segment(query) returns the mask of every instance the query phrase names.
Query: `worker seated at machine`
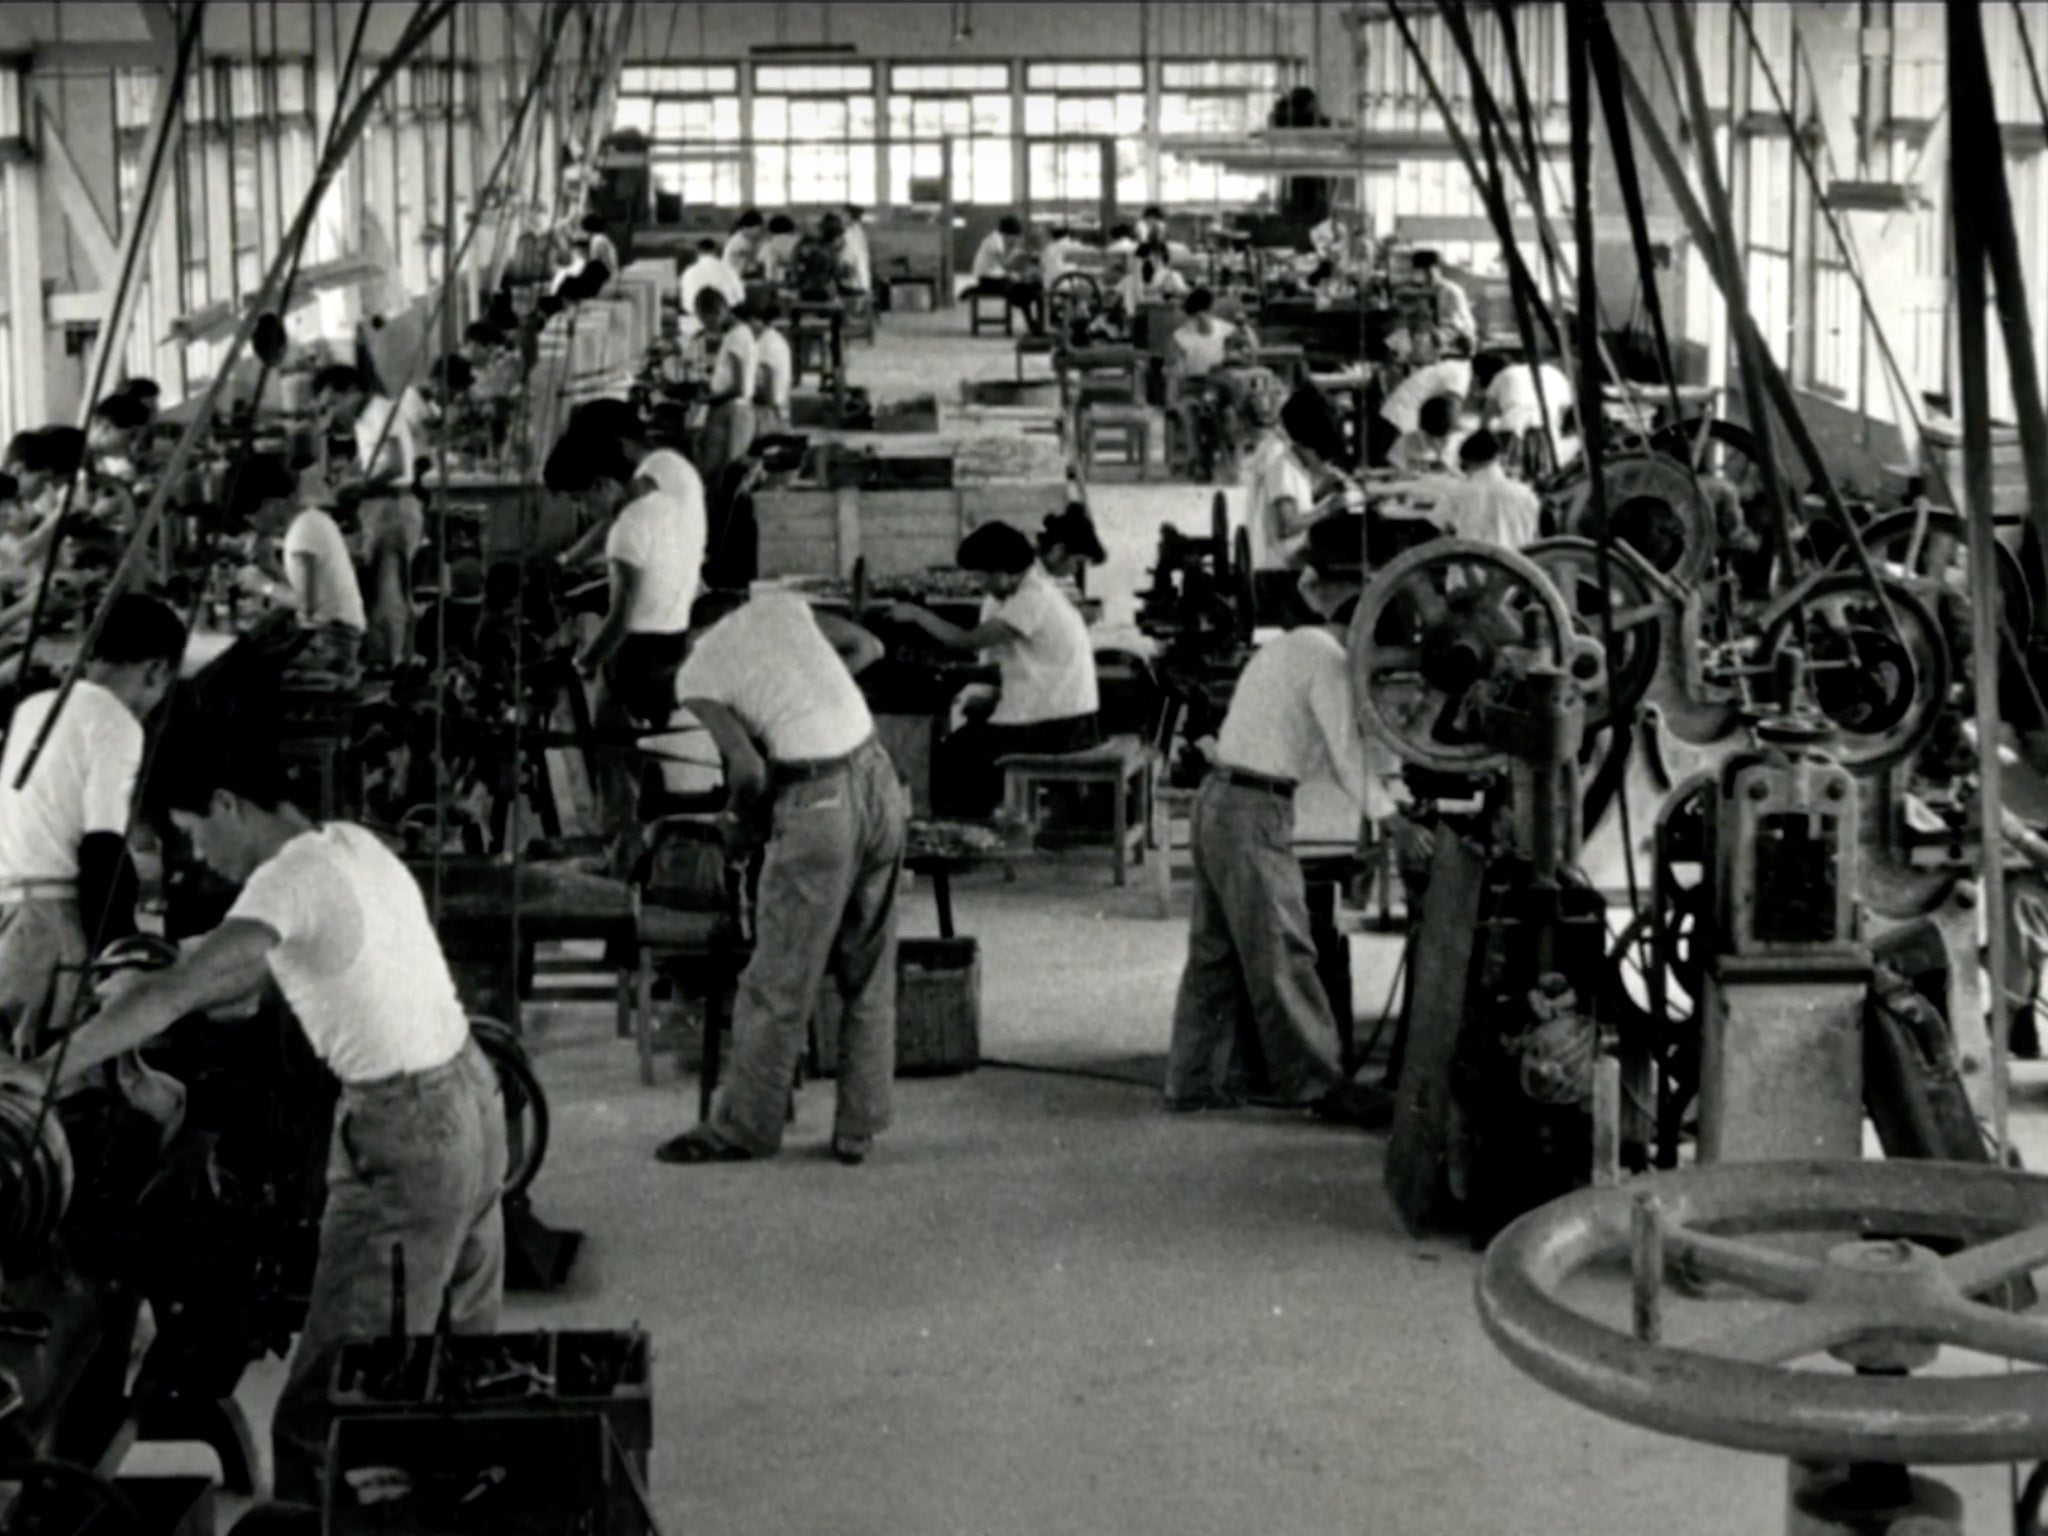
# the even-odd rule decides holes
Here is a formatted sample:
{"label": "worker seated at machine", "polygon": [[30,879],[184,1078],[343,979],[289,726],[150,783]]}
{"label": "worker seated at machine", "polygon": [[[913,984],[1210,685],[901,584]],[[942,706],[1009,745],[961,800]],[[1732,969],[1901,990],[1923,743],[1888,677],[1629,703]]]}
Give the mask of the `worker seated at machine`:
{"label": "worker seated at machine", "polygon": [[[287,598],[300,632],[308,639],[301,658],[307,670],[352,678],[360,667],[366,631],[366,610],[349,544],[328,505],[329,491],[311,474],[303,482],[282,456],[262,453],[240,464],[232,485],[230,510],[266,541],[257,550],[257,569],[285,586],[272,594]],[[270,554],[270,540],[281,540],[275,557]]]}
{"label": "worker seated at machine", "polygon": [[773,298],[759,304],[746,306],[745,319],[755,343],[756,371],[754,394],[755,438],[783,433],[789,425],[794,372],[794,362],[789,340],[780,327],[781,307]]}
{"label": "worker seated at machine", "polygon": [[1507,475],[1500,440],[1483,427],[1465,438],[1457,453],[1463,478],[1447,488],[1436,502],[1430,519],[1452,537],[1492,544],[1510,550],[1520,550],[1542,537],[1542,502],[1532,487]]}
{"label": "worker seated at machine", "polygon": [[1539,479],[1576,462],[1583,448],[1578,431],[1575,392],[1568,377],[1553,362],[1511,363],[1499,352],[1481,352],[1472,361],[1472,387],[1483,424],[1501,441],[1506,457],[1529,479]]}
{"label": "worker seated at machine", "polygon": [[1383,1108],[1347,1085],[1341,1063],[1340,1035],[1317,967],[1301,868],[1292,851],[1296,790],[1305,783],[1335,779],[1373,823],[1385,824],[1396,810],[1384,781],[1396,766],[1369,745],[1355,717],[1344,635],[1363,584],[1363,523],[1359,518],[1335,517],[1319,522],[1308,534],[1299,592],[1318,620],[1268,641],[1253,654],[1235,688],[1193,811],[1194,904],[1186,960],[1176,1001],[1165,1086],[1168,1109],[1182,1112],[1236,1108],[1246,1102],[1245,1038],[1257,1041],[1272,1102],[1340,1120],[1384,1121]]}
{"label": "worker seated at machine", "polygon": [[1191,290],[1185,279],[1172,267],[1170,253],[1164,243],[1155,243],[1140,246],[1131,256],[1117,288],[1117,299],[1128,324],[1134,324],[1141,309],[1147,304],[1176,302],[1188,296]]}
{"label": "worker seated at machine", "polygon": [[1249,361],[1254,341],[1239,325],[1216,316],[1214,295],[1204,286],[1191,291],[1182,305],[1186,321],[1174,331],[1166,367],[1170,400],[1177,397],[1191,409],[1198,466],[1205,471],[1217,457],[1235,457],[1242,437],[1243,378],[1229,363]]}
{"label": "worker seated at machine", "polygon": [[1449,277],[1443,267],[1439,253],[1432,250],[1417,250],[1412,257],[1412,268],[1435,302],[1435,324],[1469,351],[1477,342],[1477,324],[1470,301],[1463,288]]}
{"label": "worker seated at machine", "polygon": [[776,214],[769,219],[760,253],[761,280],[768,285],[779,288],[789,285],[793,270],[794,256],[803,236],[794,219],[786,214]]}
{"label": "worker seated at machine", "polygon": [[313,405],[330,432],[350,433],[356,446],[354,466],[327,464],[328,485],[338,490],[346,485],[359,491],[359,531],[363,565],[369,577],[370,620],[365,658],[374,666],[397,666],[411,660],[413,564],[425,540],[425,511],[413,487],[426,464],[425,443],[433,429],[432,412],[419,389],[407,383],[395,397],[383,393],[363,371],[344,364],[321,369],[313,378]]}
{"label": "worker seated at machine", "polygon": [[1032,335],[1041,334],[1043,327],[1043,301],[1045,286],[1023,242],[1023,227],[1017,216],[1005,214],[977,247],[971,270],[977,293],[1004,296],[1010,306],[1023,312]]}
{"label": "worker seated at machine", "polygon": [[766,221],[758,210],[750,208],[743,211],[721,253],[723,261],[744,280],[760,276],[767,235]]}
{"label": "worker seated at machine", "polygon": [[976,626],[964,630],[914,603],[893,603],[886,612],[892,621],[915,626],[948,650],[992,653],[1001,677],[1000,691],[987,718],[962,724],[943,742],[933,777],[934,806],[942,815],[965,820],[986,820],[1002,802],[1003,782],[997,762],[1009,755],[1079,752],[1100,744],[1096,668],[1085,619],[1043,568],[1029,537],[1005,523],[989,523],[971,532],[958,548],[956,564],[982,577],[987,591]]}
{"label": "worker seated at machine", "polygon": [[1461,420],[1463,403],[1457,395],[1442,394],[1425,401],[1418,412],[1416,430],[1404,434],[1388,453],[1388,467],[1401,475],[1454,474],[1458,472],[1458,449],[1466,434]]}
{"label": "worker seated at machine", "polygon": [[[0,767],[0,1033],[4,1048],[24,1057],[38,1054],[73,1023],[79,970],[105,944],[134,933],[135,878],[126,847],[128,818],[145,752],[145,723],[176,681],[188,638],[184,623],[166,603],[130,593],[116,600],[88,658],[84,674],[59,710],[56,690],[33,694],[16,705]],[[48,725],[51,731],[25,784],[17,786],[30,749]]]}
{"label": "worker seated at machine", "polygon": [[694,255],[683,268],[680,280],[681,315],[681,332],[686,341],[695,337],[699,328],[696,312],[696,296],[706,288],[719,292],[729,305],[736,306],[746,301],[746,285],[741,273],[720,253],[717,243],[707,238],[700,242]]}

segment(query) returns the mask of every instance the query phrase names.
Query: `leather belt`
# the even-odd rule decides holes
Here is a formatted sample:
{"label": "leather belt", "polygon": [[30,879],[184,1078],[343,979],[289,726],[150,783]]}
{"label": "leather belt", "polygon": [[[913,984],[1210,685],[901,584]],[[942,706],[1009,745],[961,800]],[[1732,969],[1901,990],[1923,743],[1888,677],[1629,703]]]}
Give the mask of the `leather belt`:
{"label": "leather belt", "polygon": [[1211,772],[1224,783],[1240,788],[1292,798],[1297,786],[1296,781],[1227,766],[1219,766]]}
{"label": "leather belt", "polygon": [[849,753],[833,758],[770,762],[769,769],[771,782],[778,788],[814,781],[845,769],[864,751],[874,743],[874,738],[870,737]]}

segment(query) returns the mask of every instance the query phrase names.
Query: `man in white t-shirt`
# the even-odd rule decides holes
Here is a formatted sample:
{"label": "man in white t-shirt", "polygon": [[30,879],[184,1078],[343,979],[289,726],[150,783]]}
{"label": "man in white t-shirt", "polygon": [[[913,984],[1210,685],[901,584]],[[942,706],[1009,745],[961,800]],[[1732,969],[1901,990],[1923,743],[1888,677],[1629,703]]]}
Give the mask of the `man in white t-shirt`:
{"label": "man in white t-shirt", "polygon": [[366,624],[365,607],[348,543],[331,512],[302,498],[299,480],[280,455],[260,455],[241,464],[234,483],[236,501],[250,523],[265,537],[281,537],[281,566],[299,628],[311,637],[304,657],[308,666],[348,674],[360,665]]}
{"label": "man in white t-shirt", "polygon": [[1483,423],[1501,440],[1509,460],[1542,473],[1574,464],[1583,448],[1577,430],[1576,396],[1571,381],[1553,362],[1511,363],[1498,352],[1483,352],[1473,359],[1472,386],[1479,395]]}
{"label": "man in white t-shirt", "polygon": [[444,1308],[456,1333],[494,1332],[502,1299],[504,1256],[500,1195],[507,1168],[505,1117],[495,1075],[476,1046],[418,885],[404,865],[370,833],[346,822],[318,825],[288,798],[281,758],[266,744],[205,739],[196,728],[158,765],[151,789],[202,861],[244,888],[224,922],[171,969],[137,978],[39,1066],[67,1081],[147,1042],[180,1020],[246,998],[273,978],[314,1051],[340,1081],[319,1246],[305,1326],[293,1350],[272,1426],[275,1493],[285,1503],[320,1505],[332,1371],[342,1343],[383,1328],[391,1307],[395,1250],[402,1248],[407,1316],[428,1327]]}
{"label": "man in white t-shirt", "polygon": [[1417,430],[1421,407],[1428,400],[1447,393],[1464,399],[1471,390],[1472,366],[1468,359],[1442,357],[1433,332],[1415,331],[1408,334],[1409,370],[1388,394],[1379,415],[1391,430],[1388,443]]}
{"label": "man in white t-shirt", "polygon": [[753,331],[721,293],[708,288],[698,293],[696,313],[708,347],[713,348],[706,416],[695,456],[706,486],[717,487],[727,467],[742,460],[757,434],[754,401],[758,360]]}
{"label": "man in white t-shirt", "polygon": [[771,1156],[781,1145],[793,1072],[822,988],[830,984],[842,999],[833,1151],[843,1163],[859,1163],[889,1121],[896,1013],[895,909],[908,811],[908,793],[876,737],[872,719],[853,674],[880,657],[880,642],[846,621],[816,612],[796,593],[768,593],[748,601],[720,592],[702,601],[689,655],[676,680],[676,698],[712,737],[720,752],[734,811],[750,821],[765,802],[770,827],[759,878],[754,951],[739,982],[733,1025],[733,1051],[706,1123],[663,1144],[655,1154],[664,1163],[695,1164]]}
{"label": "man in white t-shirt", "polygon": [[793,383],[794,363],[789,341],[777,325],[780,307],[771,300],[748,310],[746,320],[754,339],[756,351],[756,382],[753,396],[757,436],[779,433],[787,429]]}
{"label": "man in white t-shirt", "polygon": [[957,550],[956,565],[983,578],[987,592],[976,627],[963,630],[916,604],[892,604],[891,619],[916,626],[948,649],[992,653],[1000,674],[1000,692],[988,720],[968,723],[948,737],[934,775],[933,794],[942,814],[972,820],[989,818],[1002,800],[1003,784],[997,762],[1006,755],[1080,752],[1100,743],[1096,667],[1085,618],[1040,566],[1032,539],[1006,523],[987,523],[970,533]]}
{"label": "man in white t-shirt", "polygon": [[681,334],[686,341],[695,338],[700,328],[695,309],[697,295],[708,287],[722,294],[732,307],[745,303],[746,285],[739,272],[720,255],[716,242],[706,239],[699,242],[694,259],[683,269],[680,280]]}
{"label": "man in white t-shirt", "polygon": [[[146,738],[142,723],[176,682],[187,639],[185,625],[165,603],[135,593],[117,598],[78,683],[60,705],[56,689],[30,695],[15,708],[0,758],[0,1032],[0,1048],[25,1056],[39,1053],[54,1031],[71,1024],[78,968],[105,944],[134,933],[135,882],[125,840]],[[15,788],[27,755],[55,710],[55,722],[25,785]]]}
{"label": "man in white t-shirt", "polygon": [[1363,581],[1362,519],[1329,518],[1312,530],[1301,593],[1321,622],[1289,631],[1257,649],[1236,686],[1193,814],[1194,903],[1186,962],[1177,995],[1165,1087],[1169,1108],[1181,1111],[1229,1108],[1243,1103],[1244,1074],[1237,1047],[1245,1032],[1256,1035],[1275,1101],[1342,1118],[1355,1118],[1344,1084],[1338,1029],[1318,969],[1300,866],[1292,851],[1297,787],[1333,777],[1372,821],[1383,821],[1395,811],[1385,780],[1399,765],[1366,742],[1354,709],[1343,633]]}
{"label": "man in white t-shirt", "polygon": [[872,293],[873,283],[871,250],[864,224],[864,209],[850,204],[843,209],[845,261],[852,285],[858,293]]}
{"label": "man in white t-shirt", "polygon": [[367,659],[377,664],[397,664],[411,658],[413,625],[412,566],[424,541],[424,511],[412,488],[424,455],[430,412],[420,392],[409,384],[394,398],[375,392],[355,368],[340,366],[323,369],[313,381],[316,407],[334,427],[353,430],[362,494],[359,511],[362,563],[370,581],[369,623],[366,636]]}
{"label": "man in white t-shirt", "polygon": [[1542,538],[1542,502],[1529,485],[1508,477],[1501,459],[1502,447],[1494,434],[1483,428],[1464,438],[1457,453],[1464,478],[1450,485],[1438,499],[1429,516],[1450,536],[1478,541],[1517,551]]}

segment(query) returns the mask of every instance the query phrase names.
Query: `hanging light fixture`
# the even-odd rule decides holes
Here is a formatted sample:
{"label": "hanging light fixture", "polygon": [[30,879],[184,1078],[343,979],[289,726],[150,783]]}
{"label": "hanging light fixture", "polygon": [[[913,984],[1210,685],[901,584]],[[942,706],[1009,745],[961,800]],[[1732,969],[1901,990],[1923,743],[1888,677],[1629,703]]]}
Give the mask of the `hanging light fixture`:
{"label": "hanging light fixture", "polygon": [[971,41],[973,37],[972,16],[972,0],[960,0],[957,6],[953,40],[956,45]]}

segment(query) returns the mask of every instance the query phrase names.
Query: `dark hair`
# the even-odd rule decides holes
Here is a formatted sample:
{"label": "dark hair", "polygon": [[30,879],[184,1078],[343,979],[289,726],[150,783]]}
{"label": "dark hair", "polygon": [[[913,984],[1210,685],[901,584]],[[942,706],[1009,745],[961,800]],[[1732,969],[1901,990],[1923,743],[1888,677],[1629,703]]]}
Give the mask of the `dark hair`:
{"label": "dark hair", "polygon": [[1434,250],[1416,250],[1411,257],[1411,266],[1418,271],[1428,271],[1436,268],[1440,262],[1439,253]]}
{"label": "dark hair", "polygon": [[136,593],[123,593],[114,599],[92,651],[93,660],[114,665],[131,665],[160,660],[175,670],[184,656],[188,635],[186,624],[176,611],[159,599]]}
{"label": "dark hair", "polygon": [[778,214],[768,221],[767,230],[772,235],[778,235],[796,233],[797,227],[793,219],[784,214]]}
{"label": "dark hair", "polygon": [[1117,240],[1129,238],[1134,240],[1136,233],[1135,226],[1127,222],[1117,224],[1111,230],[1111,240]]}
{"label": "dark hair", "polygon": [[273,312],[266,311],[258,316],[251,333],[250,345],[254,354],[260,362],[273,367],[282,360],[287,346],[287,334],[281,318]]}
{"label": "dark hair", "polygon": [[4,456],[4,463],[29,473],[38,473],[44,469],[44,455],[42,441],[42,428],[19,431],[9,440]]}
{"label": "dark hair", "polygon": [[219,724],[188,715],[165,732],[166,739],[153,764],[147,796],[152,806],[199,816],[209,815],[216,795],[224,791],[266,811],[276,811],[291,798],[283,756],[276,742],[259,737],[253,729],[255,723],[237,719],[234,730],[222,730]]}
{"label": "dark hair", "polygon": [[606,479],[630,487],[637,470],[618,437],[600,428],[573,427],[558,440],[544,467],[544,483],[549,491],[572,496],[586,493]]}
{"label": "dark hair", "polygon": [[1214,295],[1206,286],[1198,286],[1187,295],[1183,302],[1183,310],[1190,317],[1214,310]]}
{"label": "dark hair", "polygon": [[432,375],[434,384],[443,392],[449,394],[459,394],[468,391],[475,383],[475,372],[470,362],[459,353],[450,353],[437,360]]}
{"label": "dark hair", "polygon": [[148,425],[151,407],[142,397],[123,392],[118,392],[104,398],[95,405],[92,414],[94,420],[116,430],[125,431],[138,430]]}
{"label": "dark hair", "polygon": [[718,242],[708,237],[699,241],[696,247],[697,253],[719,255],[720,248]]}
{"label": "dark hair", "polygon": [[1492,431],[1482,428],[1465,438],[1459,449],[1460,464],[1467,467],[1477,467],[1498,461],[1501,454],[1501,443]]}
{"label": "dark hair", "polygon": [[1497,351],[1490,350],[1476,354],[1472,360],[1472,376],[1475,383],[1482,387],[1488,385],[1508,367],[1508,360],[1505,355]]}
{"label": "dark hair", "polygon": [[693,308],[701,318],[708,311],[714,315],[721,315],[731,307],[726,295],[717,289],[708,285],[699,290],[693,302]]}
{"label": "dark hair", "polygon": [[368,385],[362,373],[352,365],[336,363],[324,366],[315,373],[312,382],[312,392],[316,397],[325,394],[337,394],[368,393]]}
{"label": "dark hair", "polygon": [[290,464],[280,453],[260,453],[238,460],[231,469],[224,491],[224,501],[231,515],[244,522],[253,519],[268,502],[293,499],[298,492],[298,479]]}
{"label": "dark hair", "polygon": [[464,338],[466,343],[489,347],[501,346],[506,339],[499,328],[488,321],[480,320],[471,323],[465,328]]}
{"label": "dark hair", "polygon": [[1418,412],[1418,426],[1423,433],[1436,438],[1446,437],[1455,429],[1461,402],[1455,394],[1441,394],[1424,401]]}
{"label": "dark hair", "polygon": [[1304,384],[1296,389],[1281,408],[1281,424],[1287,435],[1297,446],[1312,452],[1325,461],[1339,461],[1344,455],[1344,445],[1341,427],[1327,398],[1311,384]]}
{"label": "dark hair", "polygon": [[844,211],[848,218],[857,221],[863,218],[866,211],[860,206],[849,203],[844,206]]}
{"label": "dark hair", "polygon": [[1021,575],[1030,570],[1036,559],[1036,551],[1032,542],[1024,533],[1007,523],[990,521],[975,529],[964,538],[956,552],[956,565],[962,570],[1011,576]]}
{"label": "dark hair", "polygon": [[1083,558],[1091,565],[1101,565],[1107,557],[1088,509],[1083,502],[1069,502],[1062,511],[1048,516],[1041,530],[1038,545],[1041,552],[1058,545]]}
{"label": "dark hair", "polygon": [[581,228],[585,233],[594,236],[604,234],[608,231],[608,223],[601,214],[593,212],[585,215],[581,222]]}
{"label": "dark hair", "polygon": [[48,472],[60,475],[77,474],[84,466],[86,451],[86,436],[80,429],[68,426],[51,426],[45,428],[38,434],[45,460],[41,467]]}
{"label": "dark hair", "polygon": [[1143,211],[1141,218],[1148,220],[1157,220],[1164,221],[1166,216],[1163,208],[1157,205],[1148,205]]}
{"label": "dark hair", "polygon": [[153,379],[141,376],[129,378],[123,385],[120,392],[141,400],[147,405],[152,404],[161,398],[162,391],[160,385]]}
{"label": "dark hair", "polygon": [[645,427],[638,411],[628,402],[609,398],[602,398],[583,402],[572,409],[567,418],[564,435],[588,440],[599,436],[637,441],[644,436]]}
{"label": "dark hair", "polygon": [[999,221],[997,229],[1000,234],[1014,236],[1021,235],[1022,229],[1020,221],[1013,215],[1005,215]]}
{"label": "dark hair", "polygon": [[743,211],[735,226],[735,230],[741,230],[761,227],[764,222],[763,217],[757,209],[750,208]]}

